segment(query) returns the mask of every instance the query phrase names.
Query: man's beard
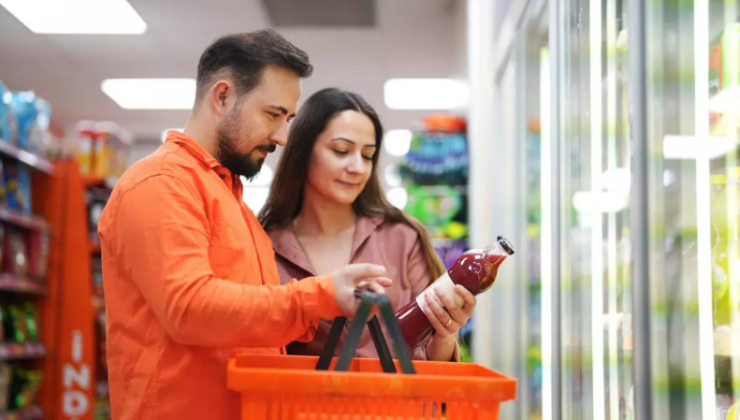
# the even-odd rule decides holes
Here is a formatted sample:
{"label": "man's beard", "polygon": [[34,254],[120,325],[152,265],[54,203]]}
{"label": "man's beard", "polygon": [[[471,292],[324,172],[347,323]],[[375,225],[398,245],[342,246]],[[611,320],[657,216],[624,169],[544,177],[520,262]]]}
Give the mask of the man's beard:
{"label": "man's beard", "polygon": [[[219,126],[217,130],[216,158],[223,167],[227,169],[233,174],[245,177],[247,180],[251,180],[259,173],[264,162],[264,158],[254,161],[248,154],[239,153],[236,147],[241,141],[249,142],[249,132],[243,133],[239,126],[238,117],[238,110],[234,109],[230,114]],[[256,147],[256,149],[264,150],[270,152],[275,151],[275,145],[270,144]]]}

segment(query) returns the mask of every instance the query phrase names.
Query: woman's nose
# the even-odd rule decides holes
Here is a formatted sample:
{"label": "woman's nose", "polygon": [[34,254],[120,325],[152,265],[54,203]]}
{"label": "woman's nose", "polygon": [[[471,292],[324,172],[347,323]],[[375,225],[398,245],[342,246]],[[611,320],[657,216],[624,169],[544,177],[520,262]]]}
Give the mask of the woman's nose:
{"label": "woman's nose", "polygon": [[366,169],[365,166],[363,157],[360,155],[353,155],[350,163],[348,167],[348,172],[355,174],[363,174]]}

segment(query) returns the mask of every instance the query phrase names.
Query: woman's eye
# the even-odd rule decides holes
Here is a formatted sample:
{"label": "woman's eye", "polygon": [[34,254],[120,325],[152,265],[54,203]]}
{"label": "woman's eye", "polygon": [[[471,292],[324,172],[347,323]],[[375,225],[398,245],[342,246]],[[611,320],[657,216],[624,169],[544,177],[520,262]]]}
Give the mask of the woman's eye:
{"label": "woman's eye", "polygon": [[339,155],[343,156],[348,154],[348,152],[346,151],[338,150],[334,150],[334,152],[338,155]]}
{"label": "woman's eye", "polygon": [[268,116],[269,114],[270,116],[273,120],[279,117],[279,114],[270,112],[268,112]]}
{"label": "woman's eye", "polygon": [[363,154],[363,159],[368,160],[366,161],[371,161],[373,160],[373,156],[364,156]]}

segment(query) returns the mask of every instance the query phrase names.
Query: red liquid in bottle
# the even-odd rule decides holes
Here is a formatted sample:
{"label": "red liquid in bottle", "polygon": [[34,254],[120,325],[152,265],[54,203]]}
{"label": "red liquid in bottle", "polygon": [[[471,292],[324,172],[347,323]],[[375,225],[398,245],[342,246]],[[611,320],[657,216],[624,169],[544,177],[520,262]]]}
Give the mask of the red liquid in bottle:
{"label": "red liquid in bottle", "polygon": [[[434,329],[420,305],[427,306],[423,296],[427,293],[434,293],[434,289],[453,288],[455,284],[460,284],[475,295],[488,290],[496,280],[499,267],[507,257],[514,254],[514,250],[508,240],[499,236],[495,244],[483,250],[477,249],[467,251],[459,257],[450,269],[425,290],[414,300],[398,310],[395,315],[398,321],[409,349],[413,350],[423,344],[432,336]],[[458,305],[462,306],[463,302],[459,300]]]}

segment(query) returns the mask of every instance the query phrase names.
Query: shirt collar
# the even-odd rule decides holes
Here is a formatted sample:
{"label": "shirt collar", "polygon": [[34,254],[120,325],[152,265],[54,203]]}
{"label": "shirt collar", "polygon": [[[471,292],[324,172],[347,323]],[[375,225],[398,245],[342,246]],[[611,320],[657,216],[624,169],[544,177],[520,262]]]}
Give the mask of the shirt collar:
{"label": "shirt collar", "polygon": [[165,144],[170,142],[179,145],[189,152],[193,156],[211,169],[217,168],[221,166],[219,162],[199,143],[189,136],[179,131],[171,130],[167,134]]}
{"label": "shirt collar", "polygon": [[[293,229],[292,223],[288,223],[287,225],[273,230],[268,233],[272,241],[275,252],[291,263],[311,274],[315,275],[312,265],[299,243],[297,238]],[[351,252],[350,261],[353,261],[355,255],[359,249],[379,227],[383,222],[382,217],[370,217],[358,216],[356,222]]]}

